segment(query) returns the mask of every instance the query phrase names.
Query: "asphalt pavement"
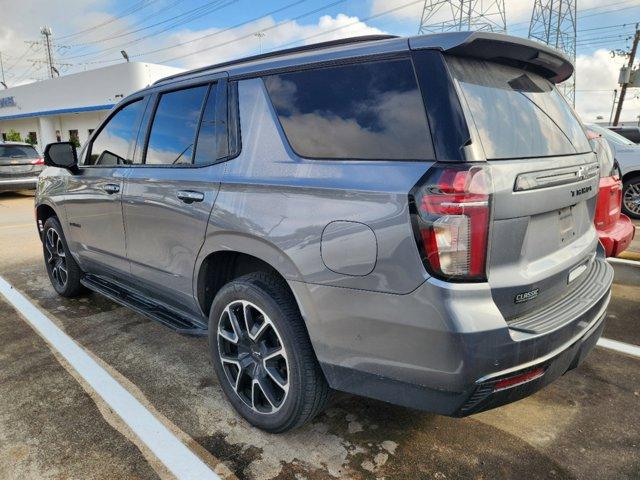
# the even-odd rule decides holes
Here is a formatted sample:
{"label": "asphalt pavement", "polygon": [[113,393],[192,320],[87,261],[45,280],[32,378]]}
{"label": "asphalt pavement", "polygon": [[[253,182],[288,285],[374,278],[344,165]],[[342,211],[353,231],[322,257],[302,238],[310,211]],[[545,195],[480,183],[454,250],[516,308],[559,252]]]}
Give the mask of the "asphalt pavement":
{"label": "asphalt pavement", "polygon": [[[463,419],[450,419],[345,394],[336,395],[329,408],[309,425],[283,435],[266,434],[247,425],[226,402],[208,359],[206,339],[182,336],[91,292],[70,301],[57,296],[48,282],[33,218],[33,197],[21,194],[0,194],[0,274],[85,351],[220,477],[250,479],[398,478],[405,479],[504,478],[640,479],[640,358],[599,347],[595,349],[583,364],[537,394],[513,404]],[[110,407],[10,304],[0,301],[0,479],[79,478],[140,479],[172,476]],[[627,344],[640,345],[640,267],[627,266],[631,273],[615,284],[604,336]]]}

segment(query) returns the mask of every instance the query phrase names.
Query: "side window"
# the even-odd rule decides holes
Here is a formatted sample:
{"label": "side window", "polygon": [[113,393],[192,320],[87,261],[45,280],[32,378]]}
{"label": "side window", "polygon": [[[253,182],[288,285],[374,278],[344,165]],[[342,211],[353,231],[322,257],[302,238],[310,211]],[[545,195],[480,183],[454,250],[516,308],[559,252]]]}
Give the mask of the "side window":
{"label": "side window", "polygon": [[124,165],[128,165],[132,163],[132,145],[138,129],[138,121],[143,108],[144,102],[140,100],[136,101],[125,106],[114,115],[102,129],[92,143],[89,154],[86,158],[84,165],[98,165],[103,166]]}
{"label": "side window", "polygon": [[226,91],[221,92],[216,83],[210,88],[204,109],[198,135],[194,163],[199,165],[211,163],[221,158],[228,156],[227,109]]}
{"label": "side window", "polygon": [[161,165],[192,164],[192,159],[197,129],[204,100],[208,87],[206,85],[161,94],[152,124],[146,151],[146,164]]}
{"label": "side window", "polygon": [[266,76],[265,84],[284,131],[293,149],[301,156],[317,158],[412,160],[433,159],[434,155],[425,110],[411,60],[399,59],[332,67]]}

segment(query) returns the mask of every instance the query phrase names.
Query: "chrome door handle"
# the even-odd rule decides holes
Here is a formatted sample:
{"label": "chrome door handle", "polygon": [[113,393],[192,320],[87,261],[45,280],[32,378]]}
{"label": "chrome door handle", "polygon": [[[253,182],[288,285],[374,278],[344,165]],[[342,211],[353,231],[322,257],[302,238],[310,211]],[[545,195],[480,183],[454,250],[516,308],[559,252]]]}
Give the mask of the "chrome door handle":
{"label": "chrome door handle", "polygon": [[185,190],[187,191],[178,191],[176,195],[178,199],[188,204],[196,202],[200,202],[204,200],[204,193],[195,191],[191,191]]}
{"label": "chrome door handle", "polygon": [[120,186],[116,184],[106,184],[102,186],[102,189],[109,194],[111,194],[118,193],[120,190]]}

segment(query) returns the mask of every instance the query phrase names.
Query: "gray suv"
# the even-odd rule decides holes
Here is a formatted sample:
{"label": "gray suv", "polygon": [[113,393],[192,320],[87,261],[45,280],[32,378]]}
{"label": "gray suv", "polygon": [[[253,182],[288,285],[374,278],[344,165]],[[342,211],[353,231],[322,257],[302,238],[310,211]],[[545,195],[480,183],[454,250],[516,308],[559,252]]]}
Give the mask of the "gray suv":
{"label": "gray suv", "polygon": [[78,154],[70,143],[49,144],[46,151],[47,168],[40,177],[36,201],[46,267],[55,290],[63,296],[75,296],[85,286],[185,334],[208,335],[212,363],[229,402],[253,425],[276,433],[304,424],[322,409],[333,389],[451,416],[463,416],[526,397],[578,365],[602,334],[613,272],[605,261],[593,223],[599,168],[581,124],[553,85],[571,76],[573,65],[558,52],[526,40],[496,34],[463,32],[404,38],[378,36],[347,39],[256,56],[174,75],[122,100]]}

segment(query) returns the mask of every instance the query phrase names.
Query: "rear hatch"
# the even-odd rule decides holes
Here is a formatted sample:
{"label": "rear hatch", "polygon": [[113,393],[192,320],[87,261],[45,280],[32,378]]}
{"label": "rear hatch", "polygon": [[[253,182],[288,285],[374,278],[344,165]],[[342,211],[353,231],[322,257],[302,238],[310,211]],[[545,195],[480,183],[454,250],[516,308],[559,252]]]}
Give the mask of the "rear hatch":
{"label": "rear hatch", "polygon": [[0,144],[0,178],[8,179],[13,178],[21,178],[37,176],[43,167],[43,162],[42,158],[34,147],[26,145]]}
{"label": "rear hatch", "polygon": [[598,239],[593,223],[599,177],[597,159],[592,151],[583,128],[572,109],[550,81],[535,73],[507,65],[470,57],[446,56],[448,67],[454,79],[470,128],[473,145],[479,145],[489,165],[493,184],[487,265],[487,279],[491,286],[494,300],[507,320],[515,323],[555,302],[563,303],[570,294],[599,272],[594,260]]}

